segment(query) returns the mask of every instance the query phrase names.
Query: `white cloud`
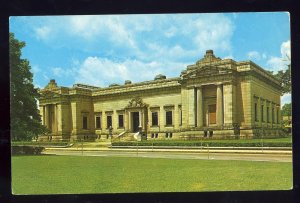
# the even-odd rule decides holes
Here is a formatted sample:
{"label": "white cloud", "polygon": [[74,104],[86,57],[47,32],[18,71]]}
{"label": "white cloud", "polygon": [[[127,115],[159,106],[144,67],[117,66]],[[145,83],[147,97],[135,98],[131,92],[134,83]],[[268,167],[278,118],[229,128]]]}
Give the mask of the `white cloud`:
{"label": "white cloud", "polygon": [[55,67],[51,69],[52,72],[55,77],[62,78],[69,78],[74,77],[77,73],[77,69],[76,67],[68,68]]}
{"label": "white cloud", "polygon": [[273,56],[269,57],[267,64],[269,67],[268,69],[273,71],[276,72],[280,70],[286,70],[287,68],[287,66],[290,62],[291,57],[290,40],[287,41],[282,43],[281,46],[280,51],[281,49],[281,57],[277,57]]}
{"label": "white cloud", "polygon": [[[179,76],[180,72],[185,68],[187,64],[166,62],[159,62],[155,61],[149,62],[143,62],[141,61],[128,59],[124,61],[120,62],[115,62],[105,58],[93,57],[89,57],[84,60],[79,69],[77,75],[75,79],[76,83],[82,83],[104,87],[112,83],[123,84],[125,80],[130,80],[133,82],[138,82],[150,80],[153,80],[157,74],[164,74],[169,77]],[[166,74],[170,72],[175,73],[172,75]]]}
{"label": "white cloud", "polygon": [[39,40],[40,39],[44,40],[48,38],[51,32],[51,31],[50,27],[46,26],[42,26],[44,27],[40,27],[35,29],[36,36]]}
{"label": "white cloud", "polygon": [[31,69],[34,75],[40,72],[41,72],[41,70],[38,65],[33,65]]}
{"label": "white cloud", "polygon": [[102,56],[109,56],[127,58],[133,58],[139,60],[148,61],[157,60],[156,56],[159,55],[147,44],[155,44],[160,52],[159,56],[165,60],[177,60],[188,57],[185,61],[194,61],[202,57],[206,50],[210,49],[214,49],[215,53],[230,55],[231,49],[231,39],[234,29],[233,23],[229,17],[223,14],[213,14],[175,14],[127,15],[92,15],[70,16],[57,16],[51,17],[47,16],[39,17],[35,23],[29,24],[36,34],[37,38],[47,43],[47,45],[56,48],[64,47],[79,50],[90,53],[100,52]]}
{"label": "white cloud", "polygon": [[230,59],[235,60],[235,58],[231,55],[227,55],[229,56],[224,56],[223,59]]}
{"label": "white cloud", "polygon": [[247,57],[250,59],[259,60],[261,59],[261,56],[259,52],[255,51],[251,51],[247,53]]}
{"label": "white cloud", "polygon": [[282,43],[281,48],[281,52],[282,58],[289,58],[290,60],[291,56],[291,53],[290,40],[287,41]]}
{"label": "white cloud", "polygon": [[[128,45],[131,47],[135,48],[136,45],[130,30],[126,28],[126,24],[122,20],[122,16],[113,16],[107,15],[109,16],[73,16],[69,17],[70,23],[69,33],[76,35],[85,39],[86,40],[96,40],[96,38],[100,36],[105,37],[111,41],[112,43],[116,43],[124,45]],[[139,29],[143,29],[140,26]]]}
{"label": "white cloud", "polygon": [[54,75],[55,76],[60,77],[62,75],[63,69],[58,67],[54,68],[53,67],[52,71]]}
{"label": "white cloud", "polygon": [[165,35],[165,36],[169,38],[174,36],[176,33],[177,32],[178,32],[177,28],[175,26],[171,26],[170,28],[166,30]]}
{"label": "white cloud", "polygon": [[234,30],[234,26],[230,19],[221,14],[211,14],[209,15],[201,16],[194,21],[188,24],[190,30],[195,30],[195,34],[194,41],[198,46],[199,49],[203,51],[209,49],[224,51],[231,51],[231,39]]}
{"label": "white cloud", "polygon": [[247,53],[247,58],[250,60],[261,61],[259,60],[265,59],[267,58],[267,54],[265,53],[261,53],[257,51],[251,51]]}
{"label": "white cloud", "polygon": [[83,38],[85,40],[94,40],[98,46],[105,46],[100,42],[109,39],[110,46],[104,50],[108,53],[113,45],[121,46],[123,50],[127,48],[127,53],[134,57],[144,57],[144,53],[150,57],[154,53],[150,50],[144,49],[143,45],[152,44],[156,44],[156,46],[161,46],[164,51],[163,53],[167,53],[170,49],[174,48],[174,40],[176,40],[177,44],[185,50],[191,50],[199,54],[204,52],[208,49],[214,49],[215,51],[226,52],[231,51],[231,38],[234,30],[234,26],[229,17],[222,14],[208,14],[166,15],[159,14],[155,15],[120,15],[116,16],[112,15],[98,16],[71,16],[69,19],[70,26],[67,31],[72,35]]}

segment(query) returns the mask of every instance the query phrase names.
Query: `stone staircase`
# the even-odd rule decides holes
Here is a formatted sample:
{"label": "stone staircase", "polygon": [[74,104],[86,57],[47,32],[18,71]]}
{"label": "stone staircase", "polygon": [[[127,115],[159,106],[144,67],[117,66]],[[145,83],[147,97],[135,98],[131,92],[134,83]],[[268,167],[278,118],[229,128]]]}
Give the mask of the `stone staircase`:
{"label": "stone staircase", "polygon": [[135,134],[137,133],[126,132],[122,132],[122,133],[118,135],[115,137],[113,137],[113,141],[136,141]]}

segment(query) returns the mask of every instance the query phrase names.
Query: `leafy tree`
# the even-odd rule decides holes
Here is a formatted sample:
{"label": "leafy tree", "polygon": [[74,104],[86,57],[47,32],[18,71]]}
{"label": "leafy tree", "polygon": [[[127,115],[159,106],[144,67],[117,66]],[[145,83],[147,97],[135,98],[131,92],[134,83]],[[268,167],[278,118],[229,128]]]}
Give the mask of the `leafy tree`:
{"label": "leafy tree", "polygon": [[46,128],[41,124],[41,118],[37,106],[37,99],[39,96],[38,91],[32,83],[33,81],[33,75],[30,71],[31,68],[28,60],[21,58],[21,49],[25,46],[25,42],[18,41],[15,37],[13,33],[10,33],[9,38],[9,44],[10,48],[9,52],[10,60],[10,68],[11,74],[10,78],[11,82],[10,87],[11,111],[11,132],[12,140],[16,141],[21,140],[32,140],[32,138],[37,138],[37,136],[46,132]]}
{"label": "leafy tree", "polygon": [[291,116],[292,114],[292,108],[291,103],[286,103],[288,104],[284,104],[282,108],[282,116]]}
{"label": "leafy tree", "polygon": [[276,78],[280,80],[281,85],[282,89],[282,95],[286,93],[291,93],[291,68],[290,59],[287,55],[286,57],[288,58],[284,60],[289,62],[288,66],[287,64],[287,69],[285,70],[278,71],[277,75],[276,73],[275,76]]}

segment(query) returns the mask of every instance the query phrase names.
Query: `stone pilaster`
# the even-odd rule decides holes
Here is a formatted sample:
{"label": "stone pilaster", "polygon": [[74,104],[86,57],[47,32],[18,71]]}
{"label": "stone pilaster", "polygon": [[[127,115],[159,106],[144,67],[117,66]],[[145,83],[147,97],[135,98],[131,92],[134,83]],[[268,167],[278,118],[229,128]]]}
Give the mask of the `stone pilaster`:
{"label": "stone pilaster", "polygon": [[129,112],[127,111],[125,111],[124,116],[124,123],[125,131],[128,131],[129,129]]}
{"label": "stone pilaster", "polygon": [[46,127],[50,129],[49,122],[49,105],[45,105],[45,118],[44,116],[45,120],[44,123]]}
{"label": "stone pilaster", "polygon": [[188,89],[188,110],[189,108],[188,115],[188,119],[189,127],[195,127],[195,92],[194,88],[190,88],[192,89]]}
{"label": "stone pilaster", "polygon": [[223,85],[223,105],[224,109],[223,110],[224,124],[227,125],[231,125],[234,123],[236,123],[236,86],[231,83],[229,83]]}
{"label": "stone pilaster", "polygon": [[40,105],[39,108],[40,113],[41,117],[41,121],[42,125],[45,125],[45,106],[44,105]]}
{"label": "stone pilaster", "polygon": [[197,88],[197,127],[203,127],[203,95],[202,88],[201,86]]}
{"label": "stone pilaster", "polygon": [[178,128],[179,126],[179,114],[178,105],[176,105],[174,106],[173,117],[174,117],[173,121],[175,128]]}
{"label": "stone pilaster", "polygon": [[159,117],[158,120],[160,128],[160,129],[164,129],[164,127],[166,124],[165,115],[166,113],[163,107],[164,106],[160,106],[160,110],[158,116]]}
{"label": "stone pilaster", "polygon": [[280,103],[279,105],[279,113],[278,111],[279,116],[278,123],[279,121],[279,126],[280,126],[282,119],[282,117],[280,107]]}
{"label": "stone pilaster", "polygon": [[222,89],[223,85],[222,84],[218,84],[217,87],[217,106],[216,110],[217,118],[217,126],[222,126],[223,124],[223,87]]}
{"label": "stone pilaster", "polygon": [[78,109],[77,110],[78,106],[77,108],[78,105],[77,102],[72,102],[71,105],[72,122],[72,134],[75,135],[76,135],[80,128],[80,124],[79,122],[81,121]]}
{"label": "stone pilaster", "polygon": [[142,113],[140,109],[139,112],[139,126],[142,126],[143,128],[142,123]]}
{"label": "stone pilaster", "polygon": [[259,125],[261,128],[262,123],[261,116],[261,98],[258,98],[257,107],[257,117],[258,119]]}

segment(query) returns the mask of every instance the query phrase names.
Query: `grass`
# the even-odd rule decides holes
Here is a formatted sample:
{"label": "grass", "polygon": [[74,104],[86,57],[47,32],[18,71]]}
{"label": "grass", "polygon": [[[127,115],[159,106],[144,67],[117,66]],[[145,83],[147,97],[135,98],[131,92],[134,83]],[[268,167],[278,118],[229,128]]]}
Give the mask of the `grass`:
{"label": "grass", "polygon": [[292,188],[292,163],[266,162],[234,161],[210,160],[163,159],[146,158],[104,157],[59,156],[42,156],[12,156],[12,185],[14,194],[57,194],[102,193],[122,193],[145,192],[178,192],[201,191],[232,191],[255,190],[284,190]]}

